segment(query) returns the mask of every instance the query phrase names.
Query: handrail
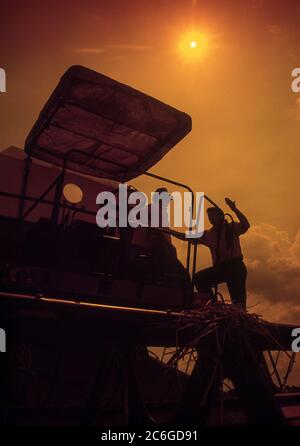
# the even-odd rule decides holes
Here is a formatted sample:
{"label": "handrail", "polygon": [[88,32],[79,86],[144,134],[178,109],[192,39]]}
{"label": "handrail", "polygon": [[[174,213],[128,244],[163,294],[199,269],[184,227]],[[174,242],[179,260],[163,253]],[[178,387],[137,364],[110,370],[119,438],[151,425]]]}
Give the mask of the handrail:
{"label": "handrail", "polygon": [[[64,205],[61,204],[61,198],[66,169],[67,169],[67,164],[71,155],[75,153],[107,163],[116,166],[124,168],[123,164],[105,158],[94,154],[88,153],[79,149],[72,149],[65,153],[63,160],[62,171],[46,190],[40,197],[30,201],[34,201],[33,205],[22,215],[20,221],[24,220],[39,203],[49,204],[53,204],[52,217],[52,221],[56,224],[58,220],[59,210],[62,206],[62,208],[74,209],[78,210],[78,208]],[[194,202],[195,198],[193,190],[186,184],[149,172],[143,172],[136,168],[136,173],[157,179],[183,188],[187,190],[191,193],[191,216],[193,216],[194,208]],[[188,242],[186,265],[187,272],[190,270],[191,246],[191,241]],[[194,278],[197,256],[197,247],[195,244],[193,253],[192,276],[192,281]],[[54,201],[44,200],[44,198],[56,185]],[[215,202],[206,195],[203,197],[216,208],[221,209]],[[23,200],[26,197],[22,194],[17,196]],[[81,209],[81,212],[89,213],[89,212]],[[95,213],[90,214],[95,216]]]}
{"label": "handrail", "polygon": [[[35,197],[19,194],[9,192],[5,192],[0,190],[0,196],[5,196],[17,199],[22,199],[26,201],[37,202],[48,205],[53,205],[53,201],[51,200],[40,199],[40,197]],[[64,204],[60,204],[60,208],[68,209],[95,216],[96,212],[82,208],[77,208],[76,206]]]}
{"label": "handrail", "polygon": [[[65,173],[70,156],[75,153],[80,154],[84,156],[102,161],[107,163],[113,165],[120,167],[125,167],[120,163],[107,159],[97,155],[88,153],[83,151],[79,149],[72,149],[64,155],[64,157],[61,175],[57,179],[57,186],[55,195],[53,211],[52,216],[53,221],[57,223],[58,217],[58,213],[60,198],[61,200],[62,189]],[[191,205],[191,215],[193,215],[194,207],[194,193],[192,189],[187,185],[171,179],[158,175],[148,172],[143,172],[136,168],[136,173],[147,176],[164,181],[168,183],[173,184],[186,189],[191,193],[192,200]],[[187,257],[186,264],[186,268],[188,272],[190,268],[191,244],[189,241],[188,244]]]}

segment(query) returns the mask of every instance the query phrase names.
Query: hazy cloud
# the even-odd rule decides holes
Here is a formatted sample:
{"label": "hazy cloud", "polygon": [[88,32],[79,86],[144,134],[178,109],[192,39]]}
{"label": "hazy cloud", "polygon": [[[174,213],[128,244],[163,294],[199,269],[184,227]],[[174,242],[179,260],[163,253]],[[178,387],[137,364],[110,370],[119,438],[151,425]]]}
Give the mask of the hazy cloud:
{"label": "hazy cloud", "polygon": [[276,24],[271,24],[267,26],[267,29],[269,33],[273,35],[277,35],[281,34],[282,30],[280,26]]}
{"label": "hazy cloud", "polygon": [[102,48],[77,48],[73,51],[75,52],[83,54],[92,54],[103,53],[107,51],[106,49]]}
{"label": "hazy cloud", "polygon": [[153,49],[153,47],[148,45],[129,44],[107,44],[109,45],[105,45],[105,48],[117,49],[133,51],[149,51]]}
{"label": "hazy cloud", "polygon": [[82,48],[76,48],[74,51],[78,53],[85,54],[93,54],[109,52],[111,50],[120,50],[141,52],[146,51],[151,51],[153,47],[148,45],[134,44],[107,44],[100,47]]}
{"label": "hazy cloud", "polygon": [[[262,224],[253,227],[243,239],[243,245],[249,276],[248,285],[248,289],[252,296],[252,301],[254,296],[260,301],[264,301],[269,305],[270,303],[278,305],[278,315],[281,318],[285,314],[289,314],[291,308],[299,314],[300,321],[300,301],[299,297],[300,281],[300,230],[296,235],[294,240],[290,240],[288,233],[273,226],[268,224]],[[283,308],[279,308],[282,304]]]}

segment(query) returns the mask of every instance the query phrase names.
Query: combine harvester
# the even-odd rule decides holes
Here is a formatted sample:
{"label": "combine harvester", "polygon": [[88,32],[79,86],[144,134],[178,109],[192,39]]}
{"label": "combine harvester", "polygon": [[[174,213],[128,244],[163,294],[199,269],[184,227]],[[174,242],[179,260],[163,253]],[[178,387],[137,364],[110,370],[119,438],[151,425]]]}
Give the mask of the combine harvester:
{"label": "combine harvester", "polygon": [[[145,252],[132,263],[131,253],[133,232],[131,228],[116,231],[112,228],[100,229],[96,224],[96,195],[103,190],[118,193],[118,185],[143,175],[168,183],[191,192],[190,186],[147,172],[172,148],[191,131],[191,117],[149,96],[84,67],[74,66],[67,70],[49,99],[26,140],[25,150],[10,149],[0,154],[0,225],[1,255],[0,298],[1,312],[0,327],[6,331],[6,354],[1,356],[0,424],[91,424],[106,425],[123,424],[149,426],[196,425],[218,424],[226,418],[227,404],[222,391],[223,381],[228,378],[233,383],[240,407],[248,424],[285,425],[287,421],[275,396],[274,384],[262,352],[290,350],[292,326],[268,323],[240,309],[222,303],[194,306],[194,293],[180,274],[165,273],[158,279],[151,271],[151,261]],[[197,257],[196,249],[188,242],[186,268],[193,279]],[[150,348],[174,348],[167,362],[160,361],[150,353]],[[80,188],[76,199],[68,198],[67,191],[74,184]],[[273,358],[270,354],[276,376],[280,379]],[[216,410],[221,418],[216,421]]]}

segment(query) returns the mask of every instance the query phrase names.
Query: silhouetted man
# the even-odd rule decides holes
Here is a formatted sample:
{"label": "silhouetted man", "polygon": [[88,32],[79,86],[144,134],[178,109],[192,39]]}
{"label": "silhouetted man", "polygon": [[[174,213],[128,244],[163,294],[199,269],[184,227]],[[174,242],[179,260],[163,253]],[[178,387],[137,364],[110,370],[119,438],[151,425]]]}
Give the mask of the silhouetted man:
{"label": "silhouetted man", "polygon": [[172,242],[170,233],[173,233],[169,228],[169,221],[168,208],[172,198],[167,189],[162,187],[157,189],[153,197],[153,202],[147,206],[148,218],[148,226],[135,229],[135,234],[132,244],[140,246],[140,251],[145,252],[150,255],[154,267],[164,272],[182,275],[190,279],[187,271],[177,257],[176,249]]}
{"label": "silhouetted man", "polygon": [[241,307],[246,308],[246,284],[247,270],[243,260],[242,252],[239,238],[242,234],[246,233],[250,226],[249,222],[243,213],[236,207],[235,202],[228,198],[224,198],[226,203],[238,218],[238,222],[233,221],[229,223],[226,220],[222,210],[215,207],[211,207],[207,209],[208,218],[212,226],[209,230],[205,230],[201,238],[194,240],[194,243],[202,244],[208,246],[211,252],[213,266],[197,272],[195,276],[195,284],[199,292],[210,294],[212,300],[214,300],[212,288],[221,283],[226,283],[231,297],[232,303]]}

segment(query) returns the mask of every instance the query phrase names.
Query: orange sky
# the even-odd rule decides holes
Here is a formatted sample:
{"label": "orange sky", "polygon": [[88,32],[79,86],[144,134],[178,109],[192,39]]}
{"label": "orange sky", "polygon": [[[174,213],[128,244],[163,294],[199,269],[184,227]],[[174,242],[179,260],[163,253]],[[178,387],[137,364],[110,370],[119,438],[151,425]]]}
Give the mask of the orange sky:
{"label": "orange sky", "polygon": [[[276,320],[300,320],[299,292],[300,288],[300,235],[298,235],[300,211],[298,195],[300,152],[298,146],[300,138],[300,96],[291,91],[291,70],[300,65],[300,3],[295,0],[196,0],[83,1],[5,1],[1,2],[0,31],[0,66],[7,71],[7,93],[0,94],[0,151],[10,145],[23,146],[24,140],[40,110],[64,71],[72,64],[84,65],[151,95],[192,115],[193,129],[190,135],[164,158],[152,171],[191,185],[194,190],[203,191],[223,206],[224,195],[233,198],[249,218],[253,227],[244,240],[244,252],[248,262],[250,299],[252,303],[262,302],[258,308],[264,316]],[[207,48],[198,60],[188,60],[177,50],[180,40],[191,28],[208,37]],[[137,185],[148,192],[153,184],[143,179],[136,181]]]}
{"label": "orange sky", "polygon": [[[297,28],[300,9],[293,9],[294,1],[226,1],[226,9],[221,1],[113,1],[113,7],[102,1],[88,1],[62,2],[42,2],[24,1],[1,2],[1,39],[0,66],[7,70],[7,92],[0,97],[0,149],[12,144],[21,146],[38,113],[63,72],[71,64],[81,64],[108,75],[158,98],[190,114],[193,120],[193,132],[153,170],[190,183],[194,189],[203,190],[219,201],[224,194],[237,199],[253,221],[259,222],[266,221],[287,229],[293,238],[298,228],[299,208],[293,204],[297,198],[299,153],[298,149],[300,97],[290,91],[291,69],[300,64],[300,32]],[[197,62],[189,63],[175,51],[183,33],[192,28],[198,29],[213,37],[212,49],[208,48],[204,57]]]}

